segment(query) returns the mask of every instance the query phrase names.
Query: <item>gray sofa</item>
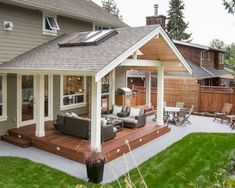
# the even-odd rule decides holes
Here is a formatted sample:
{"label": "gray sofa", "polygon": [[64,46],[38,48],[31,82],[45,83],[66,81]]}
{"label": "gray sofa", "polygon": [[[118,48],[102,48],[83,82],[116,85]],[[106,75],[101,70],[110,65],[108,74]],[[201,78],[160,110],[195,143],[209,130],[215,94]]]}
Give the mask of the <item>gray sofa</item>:
{"label": "gray sofa", "polygon": [[134,117],[131,113],[131,109],[130,108],[130,112],[129,112],[127,117],[120,117],[120,118],[123,122],[124,123],[124,127],[129,128],[139,128],[145,126],[146,122],[146,115],[144,114],[144,110],[142,109],[137,109],[139,110],[138,114],[135,114]]}
{"label": "gray sofa", "polygon": [[[112,110],[106,112],[102,114],[102,117],[113,119],[119,118],[120,117],[124,117],[128,116],[129,110],[130,108],[126,106],[118,105],[113,105]],[[120,107],[121,109],[122,110],[117,113],[114,112],[114,108],[116,107]]]}
{"label": "gray sofa", "polygon": [[[57,119],[55,123],[54,122],[54,126],[60,133],[75,136],[84,139],[88,140],[90,136],[90,119],[84,118],[80,118],[68,117],[64,115],[57,115]],[[101,141],[104,142],[112,139],[116,136],[116,132],[115,132],[112,124],[107,124],[106,126],[102,126],[101,129]]]}

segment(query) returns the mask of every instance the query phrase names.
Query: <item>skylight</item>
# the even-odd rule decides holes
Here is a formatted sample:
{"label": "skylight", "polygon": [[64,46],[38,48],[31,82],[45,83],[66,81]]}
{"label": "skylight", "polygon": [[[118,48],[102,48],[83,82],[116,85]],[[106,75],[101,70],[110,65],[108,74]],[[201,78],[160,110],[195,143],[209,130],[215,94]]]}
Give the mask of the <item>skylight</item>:
{"label": "skylight", "polygon": [[82,33],[73,34],[69,39],[67,39],[58,45],[61,47],[81,46],[93,45],[97,45],[110,38],[114,35],[117,34],[117,30],[105,30],[101,31],[97,31]]}

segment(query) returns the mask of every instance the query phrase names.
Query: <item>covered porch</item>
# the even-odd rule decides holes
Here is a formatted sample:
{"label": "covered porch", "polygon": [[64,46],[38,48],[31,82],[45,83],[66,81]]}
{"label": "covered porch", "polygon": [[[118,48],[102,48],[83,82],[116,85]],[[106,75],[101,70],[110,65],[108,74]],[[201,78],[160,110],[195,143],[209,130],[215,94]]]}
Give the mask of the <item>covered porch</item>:
{"label": "covered porch", "polygon": [[[33,105],[34,122],[32,123],[17,125],[17,129],[12,129],[8,131],[10,135],[16,138],[11,140],[12,143],[33,146],[84,163],[86,154],[91,150],[102,151],[108,160],[112,160],[126,152],[128,152],[126,142],[128,141],[132,149],[140,146],[170,131],[163,121],[164,79],[164,71],[191,71],[189,66],[164,31],[160,26],[149,27],[131,28],[123,30],[112,31],[109,36],[105,35],[106,39],[102,38],[102,43],[94,44],[91,46],[81,46],[76,43],[77,35],[67,36],[47,44],[46,48],[40,47],[31,51],[25,55],[26,60],[35,62],[22,69],[25,62],[24,56],[17,58],[11,62],[1,65],[1,68],[9,74],[26,75],[33,75],[34,91],[30,105]],[[121,69],[130,70],[145,71],[147,80],[146,106],[151,106],[151,72],[156,71],[158,76],[157,83],[158,88],[157,101],[157,119],[156,123],[148,122],[143,127],[136,129],[131,129],[124,127],[112,140],[102,143],[101,138],[101,131],[102,127],[101,123],[102,89],[102,79],[108,75],[109,81],[109,89],[108,94],[109,98],[108,107],[110,110],[115,104],[115,93],[120,84],[127,88],[127,81],[121,79],[117,71]],[[78,110],[80,115],[86,113],[89,123],[89,139],[83,139],[59,133],[53,126],[53,122],[61,112],[72,112]],[[53,84],[60,86],[59,93],[53,93],[50,105],[53,114],[49,122],[45,117],[46,106],[45,99],[45,75],[53,75]],[[76,77],[79,81],[83,79],[83,87],[79,87],[75,93],[71,93],[70,85],[66,86],[66,90],[67,94],[65,94],[65,82],[64,77]],[[110,52],[109,49],[116,42],[118,47]],[[127,40],[130,39],[129,43],[123,45],[123,40]],[[65,54],[69,54],[70,61],[65,58]],[[54,110],[56,105],[60,107],[59,111]],[[78,100],[82,100],[82,104],[76,105]],[[49,55],[47,52],[47,48],[52,48]],[[81,60],[77,63],[77,58],[82,56]],[[74,108],[68,108],[67,103]],[[90,52],[95,53],[91,58]],[[56,79],[58,75],[60,75],[60,79]],[[55,62],[56,57],[59,62]],[[43,58],[47,55],[47,59]],[[99,57],[97,61],[95,57]],[[43,62],[38,61],[39,58]],[[57,68],[62,65],[64,67]]]}

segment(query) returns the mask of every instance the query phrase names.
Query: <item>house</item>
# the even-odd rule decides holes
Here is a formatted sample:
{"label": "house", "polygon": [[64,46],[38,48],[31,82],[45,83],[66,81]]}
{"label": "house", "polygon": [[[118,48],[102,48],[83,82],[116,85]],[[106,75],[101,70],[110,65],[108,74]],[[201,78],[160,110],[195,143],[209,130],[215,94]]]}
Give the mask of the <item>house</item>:
{"label": "house", "polygon": [[[64,34],[71,34],[77,32],[97,30],[101,30],[111,28],[127,27],[127,25],[114,16],[103,10],[102,8],[91,1],[83,0],[70,0],[66,1],[62,0],[53,1],[47,0],[23,0],[0,0],[0,39],[1,43],[0,58],[0,63],[7,62],[20,55],[21,55],[30,50],[56,38]],[[28,107],[25,106],[32,105],[33,101],[32,95],[33,91],[31,87],[34,83],[34,77],[25,75],[23,70],[18,75],[14,74],[8,74],[4,71],[1,71],[0,80],[0,133],[3,134],[10,128],[23,124],[27,119],[29,123],[33,119],[32,114],[28,114],[27,117],[21,117],[22,115],[20,111],[26,111]],[[51,112],[52,104],[58,108],[62,107],[58,101],[54,103],[50,97],[52,88],[53,76],[48,74],[45,78],[46,82],[45,90],[45,96],[48,100],[46,111],[47,120],[53,120],[53,115]],[[17,101],[17,96],[21,96],[21,101]],[[59,85],[53,87],[61,87]],[[80,81],[83,83],[84,79]]]}
{"label": "house", "polygon": [[[184,79],[191,78],[196,79],[199,85],[206,86],[212,86],[229,85],[232,77],[224,68],[224,55],[226,51],[218,49],[215,49],[211,47],[198,44],[193,44],[195,43],[181,41],[173,40],[174,43],[180,52],[184,57],[191,67],[193,72],[192,75],[179,73],[166,73],[166,77],[175,77],[179,78],[180,77]],[[154,16],[146,17],[146,25],[159,24],[165,29],[166,17],[162,15],[158,15],[158,5],[154,5]],[[130,88],[134,85],[139,86],[144,86],[144,80],[145,74],[138,72],[128,72],[128,85]],[[152,86],[155,87],[155,81]]]}
{"label": "house", "polygon": [[[129,27],[98,31],[73,33],[60,36],[20,55],[13,59],[0,65],[1,73],[5,73],[7,81],[2,91],[5,95],[3,107],[6,111],[5,121],[2,122],[6,129],[16,128],[22,132],[17,134],[15,139],[26,139],[25,132],[30,132],[27,138],[31,137],[34,146],[73,159],[75,158],[79,161],[82,155],[78,155],[75,144],[71,144],[69,148],[62,144],[58,146],[58,141],[52,142],[49,135],[53,132],[52,128],[48,129],[47,122],[54,120],[59,113],[64,112],[74,112],[78,114],[88,113],[87,117],[90,118],[90,142],[85,142],[93,148],[98,150],[102,150],[101,135],[101,115],[102,79],[109,75],[109,106],[115,105],[115,91],[121,84],[126,85],[126,82],[123,83],[127,70],[134,70],[145,71],[148,76],[149,83],[151,83],[151,76],[150,72],[158,72],[158,93],[157,97],[158,103],[158,114],[157,122],[140,130],[141,132],[145,132],[146,136],[136,137],[140,134],[133,134],[139,130],[128,131],[132,136],[132,141],[133,147],[143,144],[170,130],[164,124],[163,119],[164,71],[171,72],[187,72],[192,73],[192,69],[167,35],[160,25],[154,25],[134,28]],[[116,148],[117,140],[113,140],[116,144],[112,144],[112,151],[109,148],[107,156],[112,156],[113,151],[116,155],[121,155],[120,148]],[[148,90],[146,97],[149,104],[151,101],[151,87],[148,83]],[[158,126],[167,128],[162,134],[156,129]],[[160,59],[155,57],[156,47],[160,55]],[[74,141],[70,143],[85,143],[80,140]],[[122,146],[126,144],[122,135]],[[63,135],[57,133],[56,137],[63,137]],[[32,129],[25,125],[32,125]],[[83,149],[79,152],[87,151],[87,149]]]}

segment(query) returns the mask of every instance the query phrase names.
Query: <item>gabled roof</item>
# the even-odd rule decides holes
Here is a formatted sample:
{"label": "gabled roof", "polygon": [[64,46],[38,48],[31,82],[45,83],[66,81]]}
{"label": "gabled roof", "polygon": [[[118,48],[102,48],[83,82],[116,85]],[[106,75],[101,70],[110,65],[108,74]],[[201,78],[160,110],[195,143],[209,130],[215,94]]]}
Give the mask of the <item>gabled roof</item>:
{"label": "gabled roof", "polygon": [[59,15],[63,15],[92,22],[99,24],[103,24],[104,26],[121,27],[126,27],[127,25],[119,19],[106,11],[91,0],[0,0],[0,2],[17,5],[19,6],[42,10],[51,11],[56,13]]}
{"label": "gabled roof", "polygon": [[160,25],[154,25],[152,26],[146,26],[133,28],[129,27],[116,29],[117,33],[97,45],[73,46],[60,47],[59,44],[69,40],[75,36],[80,36],[76,34],[68,35],[64,35],[25,53],[8,62],[4,63],[0,65],[1,70],[7,69],[8,70],[12,70],[41,71],[66,71],[88,72],[96,74],[96,80],[100,79],[112,70],[119,65],[136,51],[152,39],[158,35],[161,34],[164,38],[185,68],[185,69],[191,73],[191,68],[163,30]]}
{"label": "gabled roof", "polygon": [[177,40],[173,40],[174,43],[177,44],[187,46],[201,49],[206,50],[210,50],[217,51],[221,52],[226,53],[226,51],[221,49],[213,48],[212,47],[199,44],[197,44],[189,42],[181,41]]}

